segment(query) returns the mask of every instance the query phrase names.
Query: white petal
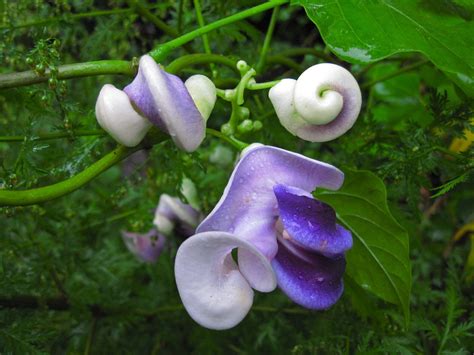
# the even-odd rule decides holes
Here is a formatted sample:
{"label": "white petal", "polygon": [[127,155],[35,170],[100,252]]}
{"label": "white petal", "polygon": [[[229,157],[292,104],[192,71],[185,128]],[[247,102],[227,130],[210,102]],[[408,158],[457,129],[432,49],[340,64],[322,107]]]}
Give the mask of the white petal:
{"label": "white petal", "polygon": [[99,125],[106,131],[119,143],[128,147],[134,147],[140,143],[152,125],[148,120],[137,113],[134,109],[127,95],[122,90],[116,89],[113,85],[107,84],[102,87],[96,103],[96,115]]}
{"label": "white petal", "polygon": [[269,90],[269,98],[273,105],[276,113],[282,125],[290,132],[295,135],[298,128],[305,124],[305,121],[297,114],[294,104],[294,91],[296,83],[296,80],[292,79],[283,79],[276,85]]}
{"label": "white petal", "polygon": [[[219,330],[231,328],[241,322],[248,312],[253,302],[253,290],[237,265],[232,258],[231,252],[235,247],[250,254],[238,264],[249,262],[251,257],[253,263],[262,274],[261,279],[263,289],[270,289],[269,285],[273,282],[276,287],[274,273],[268,260],[251,244],[231,234],[222,232],[203,232],[195,235],[187,239],[178,250],[175,263],[175,274],[177,286],[182,302],[189,314],[196,322],[205,327]],[[258,282],[257,277],[252,277],[252,284]]]}
{"label": "white petal", "polygon": [[207,121],[214,107],[216,100],[217,96],[216,92],[216,88],[213,82],[207,77],[203,75],[198,74],[190,77],[186,80],[184,84],[188,90],[197,108],[205,120]]}

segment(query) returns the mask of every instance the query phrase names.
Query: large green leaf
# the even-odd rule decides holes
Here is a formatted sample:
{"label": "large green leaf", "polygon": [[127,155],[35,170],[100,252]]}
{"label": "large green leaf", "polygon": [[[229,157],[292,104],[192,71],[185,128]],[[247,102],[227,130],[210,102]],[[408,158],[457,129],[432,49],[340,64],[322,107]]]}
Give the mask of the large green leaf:
{"label": "large green leaf", "polygon": [[409,247],[408,234],[397,222],[390,213],[387,203],[385,185],[379,178],[369,171],[346,171],[345,183],[339,191],[316,191],[315,196],[333,207],[336,211],[339,221],[352,231],[354,243],[353,247],[347,254],[347,272],[360,286],[386,301],[399,305],[402,309],[407,323],[409,319],[409,300],[411,288],[411,266],[409,258]]}
{"label": "large green leaf", "polygon": [[474,22],[472,18],[473,4],[461,5],[453,1],[407,0],[295,0],[294,3],[304,7],[309,17],[317,26],[325,42],[336,55],[350,62],[372,62],[396,53],[416,51],[421,52],[437,66],[448,74],[466,93],[474,95]]}

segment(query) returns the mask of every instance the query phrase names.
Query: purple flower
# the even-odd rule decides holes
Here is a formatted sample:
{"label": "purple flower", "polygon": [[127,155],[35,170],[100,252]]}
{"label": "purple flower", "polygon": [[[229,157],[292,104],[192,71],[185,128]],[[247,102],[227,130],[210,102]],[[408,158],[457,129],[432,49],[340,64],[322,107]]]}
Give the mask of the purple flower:
{"label": "purple flower", "polygon": [[[183,304],[193,319],[205,327],[216,329],[227,329],[239,323],[249,311],[253,301],[253,289],[263,292],[270,292],[278,285],[292,300],[310,309],[326,309],[337,301],[343,290],[342,278],[345,266],[344,252],[352,246],[351,232],[336,224],[335,212],[327,205],[313,198],[310,193],[317,187],[337,189],[342,185],[344,177],[342,172],[329,164],[310,159],[301,155],[270,146],[253,145],[245,150],[231,177],[222,197],[210,215],[198,226],[196,234],[185,241],[178,250],[175,266],[176,281]],[[238,264],[233,260],[231,250],[237,248]]]}
{"label": "purple flower", "polygon": [[150,231],[144,234],[135,233],[124,231],[122,231],[122,237],[129,251],[137,257],[141,261],[149,263],[154,263],[157,259],[161,253],[164,247],[165,239],[163,235],[159,234],[157,230],[151,229]]}
{"label": "purple flower", "polygon": [[174,229],[180,236],[187,237],[193,234],[197,226],[202,219],[200,212],[191,206],[182,202],[179,198],[170,196],[166,194],[162,194],[155,212],[153,223],[158,231],[164,235],[168,236],[171,235]]}
{"label": "purple flower", "polygon": [[122,90],[116,89],[113,85],[107,84],[101,90],[96,105],[96,114],[99,124],[116,140],[120,143],[127,146],[136,146],[143,138],[152,124],[169,134],[178,147],[186,151],[193,151],[198,148],[205,136],[206,122],[214,106],[216,99],[216,89],[211,80],[202,75],[193,75],[185,83],[177,76],[167,73],[148,55],[144,55],[140,59],[138,72],[134,80]]}
{"label": "purple flower", "polygon": [[[201,215],[199,211],[189,205],[184,203],[178,198],[170,196],[166,194],[161,194],[155,213],[153,223],[155,227],[144,234],[122,231],[122,237],[127,247],[139,260],[150,263],[155,263],[165,246],[166,238],[174,233],[184,237],[188,237],[194,233],[196,227],[201,220]],[[189,195],[189,191],[185,191]]]}

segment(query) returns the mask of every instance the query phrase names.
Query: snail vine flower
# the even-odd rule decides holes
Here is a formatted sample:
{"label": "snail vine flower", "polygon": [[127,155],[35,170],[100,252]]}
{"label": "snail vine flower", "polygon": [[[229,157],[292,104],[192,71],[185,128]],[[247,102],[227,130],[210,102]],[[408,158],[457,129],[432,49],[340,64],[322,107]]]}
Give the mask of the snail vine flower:
{"label": "snail vine flower", "polygon": [[[143,262],[154,263],[162,252],[166,242],[166,238],[174,233],[186,238],[193,234],[197,226],[201,220],[201,213],[195,208],[183,202],[178,198],[163,193],[160,197],[158,205],[155,211],[153,222],[155,228],[143,234],[124,231],[122,233],[122,237],[128,250]],[[182,187],[183,193],[187,198],[192,197],[193,193],[190,180],[184,179]]]}
{"label": "snail vine flower", "polygon": [[284,79],[269,90],[269,96],[281,124],[291,133],[305,140],[315,142],[323,142],[333,140],[348,131],[354,124],[360,112],[362,99],[358,83],[349,71],[338,65],[327,63],[321,63],[313,66],[304,71],[297,80],[291,79]]}
{"label": "snail vine flower", "polygon": [[[326,309],[337,301],[343,290],[342,278],[345,267],[344,253],[352,246],[351,232],[336,224],[335,212],[327,205],[313,198],[310,193],[317,187],[337,189],[343,184],[344,174],[335,167],[292,152],[269,146],[253,145],[244,150],[242,157],[232,174],[223,195],[215,208],[196,230],[197,234],[187,239],[180,247],[176,256],[175,269],[176,282],[181,299],[190,316],[201,325],[213,329],[227,329],[236,325],[246,316],[253,302],[253,291],[270,292],[278,285],[292,300],[309,309]],[[237,249],[237,263],[233,260],[232,249]]]}
{"label": "snail vine flower", "polygon": [[184,82],[177,76],[167,73],[148,55],[145,55],[140,58],[138,72],[134,80],[122,90],[116,89],[113,85],[107,84],[101,89],[96,105],[96,113],[97,119],[102,128],[121,144],[132,147],[137,145],[143,139],[151,125],[155,125],[161,130],[169,134],[178,147],[188,152],[195,151],[204,138],[206,122],[213,109],[216,99],[216,89],[211,80],[202,75],[194,75]]}

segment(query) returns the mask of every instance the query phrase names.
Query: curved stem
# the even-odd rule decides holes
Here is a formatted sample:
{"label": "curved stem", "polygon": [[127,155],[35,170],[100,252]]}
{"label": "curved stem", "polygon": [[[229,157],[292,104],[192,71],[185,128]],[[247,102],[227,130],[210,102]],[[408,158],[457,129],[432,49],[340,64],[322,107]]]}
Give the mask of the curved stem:
{"label": "curved stem", "polygon": [[276,81],[272,81],[259,83],[248,84],[246,88],[249,90],[260,90],[269,89],[271,88],[280,82],[282,80],[274,80]]}
{"label": "curved stem", "polygon": [[271,18],[266,35],[264,41],[260,54],[260,56],[257,64],[255,68],[258,74],[261,72],[265,64],[266,57],[270,44],[278,15],[279,11],[279,6],[278,6],[273,9],[273,10]]}
{"label": "curved stem", "polygon": [[21,190],[17,191],[9,190],[0,190],[0,206],[22,206],[35,204],[55,199],[72,192],[78,189],[97,176],[141,148],[127,148],[123,146],[118,146],[117,148],[78,174],[70,178],[58,183],[43,187],[27,190]]}
{"label": "curved stem", "polygon": [[157,47],[148,53],[158,62],[162,61],[173,49],[174,49],[179,47],[204,34],[221,27],[246,18],[281,5],[289,2],[289,0],[273,0],[251,8],[219,20],[197,29]]}
{"label": "curved stem", "polygon": [[[172,50],[184,45],[197,37],[221,27],[273,8],[288,2],[290,0],[275,0],[251,8],[212,23],[183,35],[164,44],[160,45],[148,53],[158,62],[162,62]],[[133,75],[136,69],[131,62],[118,60],[103,60],[101,61],[96,61],[63,65],[58,67],[58,79],[68,79],[80,77],[109,74],[118,74]],[[0,89],[11,88],[45,82],[49,79],[50,74],[47,70],[44,76],[39,76],[33,71],[24,71],[26,72],[10,73],[0,75]]]}
{"label": "curved stem", "polygon": [[184,68],[192,65],[201,64],[217,63],[227,66],[233,70],[238,73],[236,66],[236,61],[230,59],[224,56],[216,54],[209,54],[200,53],[196,54],[185,55],[178,58],[172,62],[166,67],[166,71],[170,73],[175,74],[179,72]]}

